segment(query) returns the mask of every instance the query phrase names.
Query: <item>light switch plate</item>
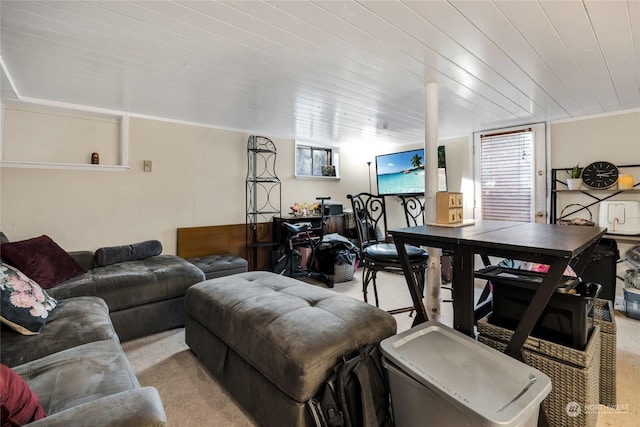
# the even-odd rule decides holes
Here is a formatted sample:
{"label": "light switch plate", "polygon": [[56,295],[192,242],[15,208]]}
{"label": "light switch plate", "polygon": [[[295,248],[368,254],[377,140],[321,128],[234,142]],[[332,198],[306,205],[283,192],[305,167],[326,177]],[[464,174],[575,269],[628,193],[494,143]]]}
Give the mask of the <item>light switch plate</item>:
{"label": "light switch plate", "polygon": [[144,160],[143,163],[143,168],[144,172],[151,172],[152,170],[152,161],[150,160]]}

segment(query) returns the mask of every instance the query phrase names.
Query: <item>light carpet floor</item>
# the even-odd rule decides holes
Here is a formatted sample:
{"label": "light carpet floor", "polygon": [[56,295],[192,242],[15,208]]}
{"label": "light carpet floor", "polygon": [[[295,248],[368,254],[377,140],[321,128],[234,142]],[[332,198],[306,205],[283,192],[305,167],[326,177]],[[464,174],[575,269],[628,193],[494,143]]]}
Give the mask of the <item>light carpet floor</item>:
{"label": "light carpet floor", "polygon": [[[257,425],[225,391],[193,355],[184,341],[184,328],[172,330],[126,342],[122,345],[141,384],[156,387],[161,395],[168,421],[170,426],[252,426]],[[618,409],[600,406],[596,427],[612,426],[619,427],[636,427],[640,425],[640,321],[632,320],[616,310],[617,342],[617,393]],[[403,276],[384,274],[378,281],[382,309],[389,309],[410,305],[410,299]],[[353,281],[335,284],[334,291],[362,299],[360,275],[356,274]],[[410,328],[414,318],[405,313],[395,316],[399,332]],[[443,303],[440,321],[451,327],[452,320],[451,303]],[[443,297],[449,297],[447,291],[443,291]],[[370,303],[374,299],[371,291]],[[479,287],[475,296],[481,291]]]}

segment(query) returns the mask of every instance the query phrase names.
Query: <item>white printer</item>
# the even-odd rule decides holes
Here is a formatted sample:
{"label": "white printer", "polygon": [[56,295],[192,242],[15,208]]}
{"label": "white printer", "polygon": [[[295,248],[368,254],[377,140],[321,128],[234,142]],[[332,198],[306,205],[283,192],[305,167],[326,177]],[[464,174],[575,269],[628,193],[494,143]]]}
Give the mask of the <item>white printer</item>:
{"label": "white printer", "polygon": [[607,228],[607,234],[633,235],[640,235],[640,201],[601,201],[599,209],[599,226]]}

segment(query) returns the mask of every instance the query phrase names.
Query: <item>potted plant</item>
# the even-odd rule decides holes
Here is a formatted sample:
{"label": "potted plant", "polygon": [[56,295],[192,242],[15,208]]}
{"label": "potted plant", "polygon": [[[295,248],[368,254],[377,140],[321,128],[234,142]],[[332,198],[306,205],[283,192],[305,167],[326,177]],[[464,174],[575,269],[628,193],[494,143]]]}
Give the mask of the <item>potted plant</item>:
{"label": "potted plant", "polygon": [[568,189],[572,190],[576,190],[580,189],[583,181],[581,176],[582,174],[582,169],[578,163],[568,172],[569,176],[567,180],[567,185]]}

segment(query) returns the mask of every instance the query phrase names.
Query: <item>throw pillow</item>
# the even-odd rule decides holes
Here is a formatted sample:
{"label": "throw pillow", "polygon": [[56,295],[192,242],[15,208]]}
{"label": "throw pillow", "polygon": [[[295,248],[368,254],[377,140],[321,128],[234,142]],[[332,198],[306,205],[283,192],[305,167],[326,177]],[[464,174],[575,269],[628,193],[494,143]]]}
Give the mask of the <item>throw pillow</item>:
{"label": "throw pillow", "polygon": [[38,284],[13,267],[3,263],[0,266],[0,282],[1,302],[0,321],[23,335],[36,335],[44,326],[49,314],[57,306],[57,301],[49,296]]}
{"label": "throw pillow", "polygon": [[14,266],[45,289],[51,288],[62,282],[86,272],[72,257],[53,241],[50,237],[44,235],[39,237],[21,241],[2,244],[0,248],[3,260]]}
{"label": "throw pillow", "polygon": [[99,248],[95,254],[95,262],[98,267],[102,267],[121,262],[141,260],[144,259],[161,254],[162,250],[162,246],[160,242],[156,240],[149,240],[133,244]]}
{"label": "throw pillow", "polygon": [[29,387],[25,380],[14,371],[5,365],[0,364],[0,418],[2,421],[2,426],[21,426],[40,419],[46,417],[45,411],[40,404],[37,396]]}

